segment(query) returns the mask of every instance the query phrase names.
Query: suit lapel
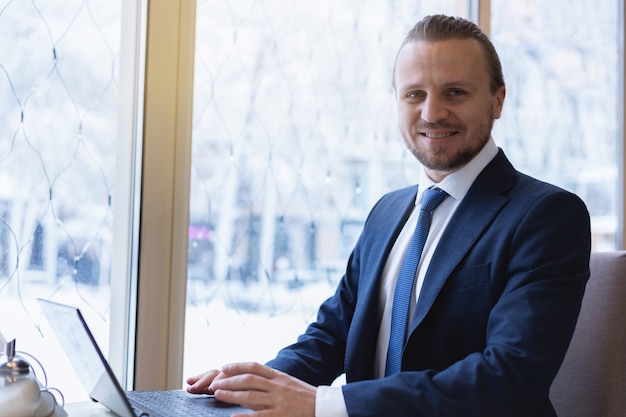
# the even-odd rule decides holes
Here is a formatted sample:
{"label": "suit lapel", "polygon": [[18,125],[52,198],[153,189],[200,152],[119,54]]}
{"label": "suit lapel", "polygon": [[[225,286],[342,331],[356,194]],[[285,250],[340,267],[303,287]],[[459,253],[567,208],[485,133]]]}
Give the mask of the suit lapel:
{"label": "suit lapel", "polygon": [[359,296],[347,341],[347,346],[351,347],[346,350],[346,373],[353,380],[374,379],[374,357],[376,349],[379,326],[379,315],[378,306],[380,291],[381,277],[389,253],[397,237],[414,207],[417,186],[413,186],[392,194],[381,200],[373,212],[377,213],[376,217],[366,224],[366,230],[361,237],[364,241],[360,243],[363,250],[362,255],[367,259],[362,261],[364,266],[359,277],[359,285],[364,290]]}
{"label": "suit lapel", "polygon": [[515,171],[501,150],[493,161],[488,164],[478,177],[457,209],[443,234],[430,262],[409,331],[412,333],[422,321],[431,308],[444,284],[448,278],[503,206],[508,202],[508,198],[503,193],[513,186]]}

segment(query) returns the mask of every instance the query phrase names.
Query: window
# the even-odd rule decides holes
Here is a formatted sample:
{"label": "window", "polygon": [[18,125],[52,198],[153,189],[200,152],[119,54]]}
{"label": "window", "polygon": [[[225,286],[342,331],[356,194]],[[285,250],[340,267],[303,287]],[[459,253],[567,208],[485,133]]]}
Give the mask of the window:
{"label": "window", "polygon": [[436,12],[468,15],[467,1],[414,2],[346,1],[288,2],[273,0],[235,3],[215,0],[198,2],[196,46],[186,329],[184,375],[188,376],[235,360],[269,360],[280,348],[291,343],[315,317],[319,304],[333,292],[369,209],[384,192],[414,182],[417,165],[412,156],[406,152],[396,128],[395,101],[391,85],[391,71],[397,48],[408,29],[423,15]]}
{"label": "window", "polygon": [[502,120],[496,122],[494,136],[519,170],[560,186],[578,194],[586,203],[591,215],[594,250],[615,250],[621,238],[619,228],[619,195],[622,131],[621,103],[622,99],[621,76],[622,43],[621,2],[612,0],[596,1],[565,0],[557,2],[547,2],[535,0],[520,0],[514,1],[492,0],[491,35],[503,63],[507,94]]}
{"label": "window", "polygon": [[115,184],[118,90],[118,58],[120,31],[120,2],[65,1],[62,8],[57,2],[9,1],[0,8],[0,108],[0,276],[0,330],[8,340],[15,338],[17,349],[32,354],[43,363],[50,385],[61,387],[67,401],[85,398],[85,393],[71,371],[70,365],[40,313],[36,298],[40,297],[79,306],[87,317],[104,351],[108,351],[112,230]]}

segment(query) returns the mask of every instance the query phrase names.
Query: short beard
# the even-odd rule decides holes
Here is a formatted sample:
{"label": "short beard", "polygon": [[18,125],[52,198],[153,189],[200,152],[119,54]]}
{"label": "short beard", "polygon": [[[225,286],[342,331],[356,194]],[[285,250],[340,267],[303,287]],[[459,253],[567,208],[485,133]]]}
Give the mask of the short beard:
{"label": "short beard", "polygon": [[409,148],[410,151],[422,165],[428,169],[436,171],[451,172],[456,170],[464,166],[472,160],[485,146],[489,142],[494,122],[493,117],[490,117],[488,122],[479,129],[479,134],[483,136],[477,147],[468,146],[460,150],[450,158],[444,157],[446,148],[444,145],[440,146],[436,145],[430,148],[432,154],[430,157],[427,153],[415,148]]}
{"label": "short beard", "polygon": [[471,161],[484,147],[488,142],[490,138],[490,134],[481,141],[479,148],[465,148],[456,153],[452,158],[440,157],[438,155],[441,151],[445,150],[445,146],[435,146],[431,148],[432,154],[431,158],[425,153],[415,148],[411,148],[410,151],[423,166],[431,170],[448,172],[457,170]]}

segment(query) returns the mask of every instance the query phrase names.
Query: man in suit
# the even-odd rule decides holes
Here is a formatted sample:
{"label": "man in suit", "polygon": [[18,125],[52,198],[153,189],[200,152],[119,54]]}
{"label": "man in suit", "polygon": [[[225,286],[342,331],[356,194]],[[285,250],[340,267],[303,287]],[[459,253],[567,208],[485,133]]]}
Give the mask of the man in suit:
{"label": "man in suit", "polygon": [[[424,167],[417,185],[387,194],[372,208],[335,294],[321,305],[317,319],[295,343],[281,350],[269,364],[237,363],[189,379],[189,392],[214,392],[217,399],[247,406],[262,416],[368,416],[533,417],[556,416],[548,397],[549,387],[559,368],[573,332],[589,272],[590,238],[589,216],[583,202],[575,195],[517,172],[491,137],[492,122],[500,117],[506,93],[500,62],[493,45],[477,26],[467,20],[438,15],[426,17],[409,32],[396,57],[394,75],[399,129],[405,144]],[[396,282],[411,237],[426,188],[443,189],[448,195],[433,212],[430,230],[415,275],[408,331],[397,373],[387,370]],[[340,387],[327,386],[344,372],[347,383]]]}

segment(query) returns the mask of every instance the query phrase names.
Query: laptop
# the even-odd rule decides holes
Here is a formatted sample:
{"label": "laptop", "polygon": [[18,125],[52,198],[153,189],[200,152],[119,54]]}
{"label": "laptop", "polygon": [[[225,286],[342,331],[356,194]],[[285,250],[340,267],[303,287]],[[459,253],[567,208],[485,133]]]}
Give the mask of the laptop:
{"label": "laptop", "polygon": [[98,346],[83,316],[78,308],[38,298],[40,306],[59,342],[72,364],[80,381],[92,400],[100,403],[120,417],[154,417],[229,416],[235,413],[249,413],[253,410],[224,403],[214,399],[212,395],[191,394],[183,390],[165,391],[124,391]]}

